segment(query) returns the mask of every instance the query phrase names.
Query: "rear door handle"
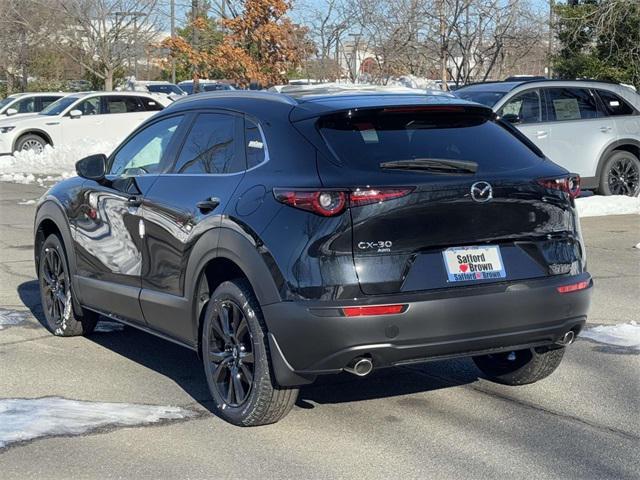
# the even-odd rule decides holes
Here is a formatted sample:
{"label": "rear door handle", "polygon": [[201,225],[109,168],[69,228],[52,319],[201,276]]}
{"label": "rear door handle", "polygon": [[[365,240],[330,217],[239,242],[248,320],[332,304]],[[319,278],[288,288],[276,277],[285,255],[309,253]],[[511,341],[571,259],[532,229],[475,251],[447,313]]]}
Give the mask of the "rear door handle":
{"label": "rear door handle", "polygon": [[130,196],[127,200],[127,205],[130,207],[139,207],[143,202],[143,197],[140,195],[132,195],[134,196]]}
{"label": "rear door handle", "polygon": [[201,201],[196,204],[197,208],[203,213],[208,213],[216,209],[221,202],[219,198],[215,197],[211,197],[211,198]]}
{"label": "rear door handle", "polygon": [[606,133],[608,133],[612,131],[612,127],[608,126],[601,126],[600,128],[601,132]]}
{"label": "rear door handle", "polygon": [[540,130],[542,131],[537,131],[536,134],[537,138],[541,138],[539,139],[546,138],[549,132],[545,131]]}

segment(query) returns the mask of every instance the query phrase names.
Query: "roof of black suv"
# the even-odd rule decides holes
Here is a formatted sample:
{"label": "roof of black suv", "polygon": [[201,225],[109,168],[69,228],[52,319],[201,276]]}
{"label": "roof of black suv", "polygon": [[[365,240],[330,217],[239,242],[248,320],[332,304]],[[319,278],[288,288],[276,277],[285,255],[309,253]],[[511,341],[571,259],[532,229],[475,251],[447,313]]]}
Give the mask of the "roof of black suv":
{"label": "roof of black suv", "polygon": [[290,120],[295,121],[322,115],[329,112],[358,108],[423,105],[456,105],[490,109],[445,93],[432,94],[359,91],[354,91],[325,94],[316,94],[312,93],[300,95],[294,97],[273,92],[253,91],[219,91],[221,92],[201,93],[180,99],[165,109],[165,111],[189,110],[195,108],[231,108],[235,102],[251,105],[252,108],[286,106],[290,112]]}

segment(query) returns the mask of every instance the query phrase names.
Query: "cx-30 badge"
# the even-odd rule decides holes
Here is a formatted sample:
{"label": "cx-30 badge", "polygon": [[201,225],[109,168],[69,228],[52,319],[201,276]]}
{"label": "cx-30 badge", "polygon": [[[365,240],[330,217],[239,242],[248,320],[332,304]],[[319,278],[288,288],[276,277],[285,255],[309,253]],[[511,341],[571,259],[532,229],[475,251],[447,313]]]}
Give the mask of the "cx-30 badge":
{"label": "cx-30 badge", "polygon": [[485,203],[489,201],[493,198],[493,191],[492,187],[489,183],[484,181],[474,183],[471,187],[471,196],[473,200],[479,203]]}

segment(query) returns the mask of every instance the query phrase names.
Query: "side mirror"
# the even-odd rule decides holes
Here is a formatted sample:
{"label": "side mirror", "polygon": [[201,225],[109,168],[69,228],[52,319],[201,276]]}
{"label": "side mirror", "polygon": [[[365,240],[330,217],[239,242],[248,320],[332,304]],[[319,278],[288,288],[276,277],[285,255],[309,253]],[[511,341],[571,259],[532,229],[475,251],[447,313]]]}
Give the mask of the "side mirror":
{"label": "side mirror", "polygon": [[75,119],[80,118],[82,115],[82,111],[77,109],[73,109],[75,110],[71,110],[69,113],[70,118]]}
{"label": "side mirror", "polygon": [[7,116],[12,116],[18,113],[18,110],[14,108],[10,108],[5,112]]}
{"label": "side mirror", "polygon": [[506,114],[502,116],[502,120],[503,120],[512,124],[517,124],[521,122],[519,115],[515,114]]}
{"label": "side mirror", "polygon": [[107,158],[105,154],[95,154],[79,160],[76,164],[76,171],[80,177],[95,181],[99,183],[105,179]]}

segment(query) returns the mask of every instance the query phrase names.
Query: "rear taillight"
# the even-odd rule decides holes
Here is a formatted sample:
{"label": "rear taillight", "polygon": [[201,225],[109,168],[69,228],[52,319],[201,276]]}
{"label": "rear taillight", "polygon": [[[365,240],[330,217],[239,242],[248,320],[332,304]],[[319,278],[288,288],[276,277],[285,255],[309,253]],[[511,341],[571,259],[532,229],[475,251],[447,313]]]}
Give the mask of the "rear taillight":
{"label": "rear taillight", "polygon": [[293,207],[309,211],[324,216],[335,216],[341,214],[345,209],[348,203],[354,207],[378,203],[402,197],[410,193],[413,188],[409,187],[401,188],[377,188],[357,189],[352,191],[330,190],[316,190],[278,189],[274,189],[274,196],[280,202]]}
{"label": "rear taillight", "polygon": [[398,188],[396,189],[360,189],[350,192],[349,198],[352,206],[361,206],[370,204],[383,202],[389,200],[399,198],[407,195],[413,190],[410,188]]}
{"label": "rear taillight", "polygon": [[563,294],[586,289],[589,285],[589,281],[583,281],[576,283],[557,287],[558,292]]}
{"label": "rear taillight", "polygon": [[403,312],[407,309],[407,304],[399,304],[395,305],[380,305],[372,306],[350,307],[346,307],[342,308],[342,312],[346,317],[369,316],[383,315],[398,314]]}
{"label": "rear taillight", "polygon": [[580,176],[573,174],[565,177],[539,179],[538,183],[545,188],[553,190],[559,190],[568,194],[573,200],[580,195]]}

